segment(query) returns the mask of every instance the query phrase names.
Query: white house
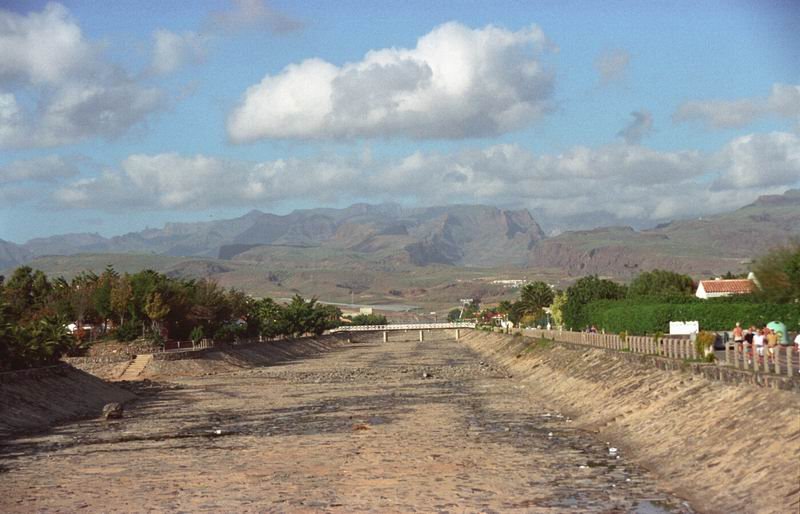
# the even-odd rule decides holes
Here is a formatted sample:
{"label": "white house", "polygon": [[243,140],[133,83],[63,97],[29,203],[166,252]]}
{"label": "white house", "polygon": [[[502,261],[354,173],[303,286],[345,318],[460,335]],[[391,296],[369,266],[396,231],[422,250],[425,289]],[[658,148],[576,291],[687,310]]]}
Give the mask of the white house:
{"label": "white house", "polygon": [[695,296],[699,298],[704,299],[719,297],[730,296],[737,294],[747,294],[753,292],[754,288],[754,283],[750,278],[746,279],[719,279],[700,281],[696,292]]}

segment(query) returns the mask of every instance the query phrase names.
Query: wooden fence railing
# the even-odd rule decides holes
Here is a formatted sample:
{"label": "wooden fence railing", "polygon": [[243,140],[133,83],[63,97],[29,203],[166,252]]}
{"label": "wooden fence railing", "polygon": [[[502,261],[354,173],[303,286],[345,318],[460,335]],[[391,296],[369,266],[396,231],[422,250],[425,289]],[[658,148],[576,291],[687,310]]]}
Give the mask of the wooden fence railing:
{"label": "wooden fence railing", "polygon": [[[624,338],[616,334],[610,334],[534,329],[524,329],[524,333],[531,336],[606,349],[642,354],[656,355],[674,359],[696,360],[701,358],[693,341],[685,338],[638,336],[628,336]],[[797,375],[800,370],[800,353],[791,346],[779,345],[771,349],[765,347],[756,350],[754,359],[752,345],[746,344],[731,349],[727,344],[723,355],[718,355],[717,364],[772,374],[785,374],[790,377]]]}
{"label": "wooden fence railing", "polygon": [[733,348],[726,345],[723,364],[741,369],[748,369],[758,372],[781,374],[785,373],[790,377],[796,375],[800,369],[800,352],[795,350],[792,345],[780,345],[770,348],[768,346],[756,347],[753,343],[735,344]]}

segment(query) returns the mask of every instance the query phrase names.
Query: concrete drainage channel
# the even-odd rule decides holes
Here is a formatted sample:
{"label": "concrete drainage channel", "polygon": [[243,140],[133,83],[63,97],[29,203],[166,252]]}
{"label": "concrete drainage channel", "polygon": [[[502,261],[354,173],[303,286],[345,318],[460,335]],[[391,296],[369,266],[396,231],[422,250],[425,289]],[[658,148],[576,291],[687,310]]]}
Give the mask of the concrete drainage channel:
{"label": "concrete drainage channel", "polygon": [[250,511],[471,511],[692,512],[682,499],[663,490],[651,474],[629,461],[623,448],[612,452],[609,445],[577,427],[571,418],[542,404],[519,401],[520,380],[503,366],[484,360],[453,339],[382,343],[366,339],[306,358],[285,361],[279,366],[258,367],[213,375],[174,378],[179,388],[166,387],[126,406],[122,419],[88,421],[65,425],[49,434],[12,441],[13,459],[3,459],[10,472],[0,475],[0,511],[67,510],[107,511],[110,504],[121,510]]}
{"label": "concrete drainage channel", "polygon": [[[453,337],[383,343],[378,336],[360,335],[350,343],[314,347],[316,351],[284,353],[279,365],[243,368],[216,355],[211,369],[202,359],[169,363],[159,370],[197,371],[194,376],[173,376],[168,384],[131,381],[125,387],[142,388],[141,400],[125,406],[124,418],[109,421],[93,420],[64,425],[51,433],[12,441],[1,464],[9,471],[0,475],[0,511],[73,510],[105,511],[110,504],[121,510],[250,511],[470,511],[503,512],[512,511],[684,513],[693,511],[686,498],[701,510],[746,511],[738,496],[725,503],[712,494],[703,499],[704,481],[684,487],[637,464],[639,448],[621,436],[595,432],[566,402],[552,398],[555,379],[573,386],[572,397],[588,400],[589,394],[566,375],[532,383],[529,370],[543,370],[547,363],[530,369],[517,365],[524,359],[533,366],[539,357],[534,352],[522,359],[511,338],[484,339],[477,333],[456,341]],[[636,416],[618,418],[617,400],[600,400],[616,423],[626,423]],[[490,348],[514,352],[508,359],[499,354],[488,357]],[[667,372],[657,371],[667,384],[677,384]],[[18,503],[15,491],[35,491]],[[562,351],[565,366],[576,366]],[[671,460],[685,459],[686,455],[671,453]],[[50,494],[58,489],[72,494]]]}

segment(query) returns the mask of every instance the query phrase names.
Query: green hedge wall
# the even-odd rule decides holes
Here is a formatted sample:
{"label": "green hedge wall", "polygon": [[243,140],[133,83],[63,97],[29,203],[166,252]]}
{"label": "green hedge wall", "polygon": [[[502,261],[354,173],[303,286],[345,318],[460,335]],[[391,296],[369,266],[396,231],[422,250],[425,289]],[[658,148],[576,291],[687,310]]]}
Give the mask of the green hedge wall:
{"label": "green hedge wall", "polygon": [[794,304],[742,303],[735,302],[709,300],[703,301],[691,301],[687,303],[650,303],[628,300],[620,301],[599,301],[590,303],[586,309],[592,324],[608,332],[618,333],[624,331],[630,334],[639,335],[658,332],[668,333],[669,321],[698,321],[701,330],[731,330],[738,321],[745,327],[752,325],[762,327],[771,321],[780,321],[785,323],[790,333],[800,331],[800,305]]}

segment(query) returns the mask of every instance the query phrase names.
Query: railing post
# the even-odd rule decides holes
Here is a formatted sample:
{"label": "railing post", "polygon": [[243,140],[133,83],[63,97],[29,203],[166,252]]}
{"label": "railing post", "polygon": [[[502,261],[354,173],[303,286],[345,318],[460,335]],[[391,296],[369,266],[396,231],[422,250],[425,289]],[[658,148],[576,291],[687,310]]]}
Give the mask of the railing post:
{"label": "railing post", "polygon": [[456,328],[455,331],[455,339],[458,340],[460,339],[460,329]]}
{"label": "railing post", "polygon": [[769,373],[769,348],[766,344],[766,341],[763,347],[762,345],[763,357],[762,355],[763,361],[763,369],[765,373]]}
{"label": "railing post", "polygon": [[383,341],[384,343],[388,342],[388,331],[383,331]]}
{"label": "railing post", "polygon": [[790,377],[794,376],[793,375],[793,368],[794,370],[793,361],[793,354],[792,356],[793,351],[793,347],[791,346],[787,346],[786,348],[787,366],[787,375]]}
{"label": "railing post", "polygon": [[420,330],[419,333],[419,341],[422,342],[423,342],[424,338],[423,333],[424,335],[424,331],[422,330]]}
{"label": "railing post", "polygon": [[730,354],[729,347],[727,343],[725,343],[725,364],[726,366],[730,366],[731,362],[730,361]]}
{"label": "railing post", "polygon": [[754,341],[751,346],[751,350],[752,366],[753,371],[756,372],[758,371],[758,356],[757,349]]}
{"label": "railing post", "polygon": [[782,347],[780,344],[779,345],[775,347],[774,360],[774,370],[775,374],[779,375],[781,374],[780,359],[780,351]]}

